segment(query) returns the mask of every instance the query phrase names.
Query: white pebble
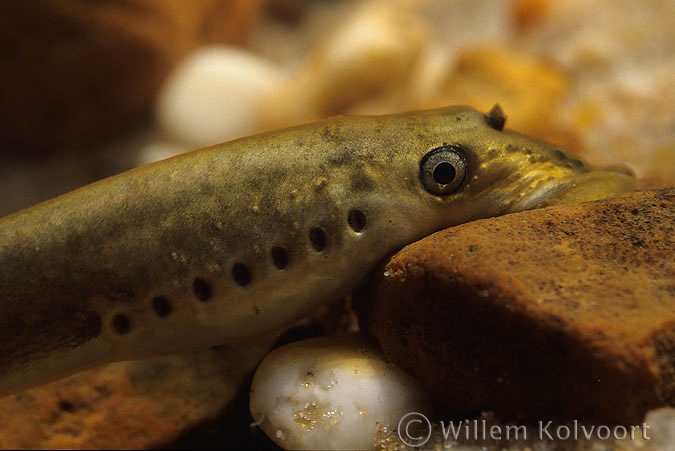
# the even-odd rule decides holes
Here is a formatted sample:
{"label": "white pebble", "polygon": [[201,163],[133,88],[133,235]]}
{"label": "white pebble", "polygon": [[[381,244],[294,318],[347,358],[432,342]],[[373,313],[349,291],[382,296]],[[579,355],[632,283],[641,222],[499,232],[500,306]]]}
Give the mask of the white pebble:
{"label": "white pebble", "polygon": [[395,428],[402,416],[409,412],[426,412],[429,404],[416,382],[407,373],[385,360],[378,346],[359,334],[338,338],[320,337],[290,344],[275,350],[264,359],[253,378],[250,402],[250,410],[257,425],[283,449],[374,449],[374,439],[382,427]]}
{"label": "white pebble", "polygon": [[645,424],[649,426],[645,435],[651,439],[653,448],[659,450],[675,450],[675,408],[669,407],[665,407],[648,412],[645,419]]}
{"label": "white pebble", "polygon": [[139,166],[166,159],[175,156],[193,149],[183,144],[172,142],[159,141],[157,142],[152,142],[140,151],[136,158],[136,165]]}
{"label": "white pebble", "polygon": [[366,100],[374,100],[393,92],[402,93],[428,42],[428,34],[422,22],[405,8],[400,8],[388,1],[363,2],[343,23],[330,32],[323,41],[314,46],[292,81],[278,97],[280,104],[285,105],[276,112],[284,115],[275,119],[280,124],[285,120],[293,122],[310,121],[343,111]]}
{"label": "white pebble", "polygon": [[262,116],[268,100],[280,87],[284,82],[285,78],[282,71],[269,62],[253,54],[240,49],[221,46],[203,47],[189,57],[176,68],[162,87],[157,102],[157,119],[159,127],[166,136],[190,147],[195,148],[215,144],[262,131]]}

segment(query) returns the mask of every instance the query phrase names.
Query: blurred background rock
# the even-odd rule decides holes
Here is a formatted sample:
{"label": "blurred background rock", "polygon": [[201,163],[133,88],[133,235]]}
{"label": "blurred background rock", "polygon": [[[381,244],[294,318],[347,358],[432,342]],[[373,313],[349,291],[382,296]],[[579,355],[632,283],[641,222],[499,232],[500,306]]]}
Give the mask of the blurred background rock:
{"label": "blurred background rock", "polygon": [[0,102],[0,133],[6,146],[31,151],[46,151],[95,142],[115,134],[138,119],[150,108],[158,90],[172,68],[191,51],[207,43],[233,43],[241,41],[246,30],[257,17],[261,4],[255,1],[225,2],[215,0],[177,1],[164,2],[152,0],[110,1],[42,0],[35,2],[8,0],[0,3],[0,41],[2,45],[2,61],[0,81],[5,91]]}

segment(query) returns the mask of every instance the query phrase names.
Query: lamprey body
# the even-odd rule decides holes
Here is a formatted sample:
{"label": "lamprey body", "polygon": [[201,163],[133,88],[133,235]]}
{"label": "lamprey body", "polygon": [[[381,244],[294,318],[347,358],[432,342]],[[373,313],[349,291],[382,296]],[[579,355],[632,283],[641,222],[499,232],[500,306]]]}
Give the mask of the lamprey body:
{"label": "lamprey body", "polygon": [[350,293],[380,261],[399,248],[443,228],[477,219],[554,204],[597,199],[634,189],[634,176],[622,169],[591,169],[553,146],[501,128],[505,120],[498,107],[486,115],[466,106],[379,117],[342,117],[216,145],[119,174],[1,219],[0,223],[0,396],[26,389],[102,363],[150,357],[220,344],[287,326],[325,302]]}

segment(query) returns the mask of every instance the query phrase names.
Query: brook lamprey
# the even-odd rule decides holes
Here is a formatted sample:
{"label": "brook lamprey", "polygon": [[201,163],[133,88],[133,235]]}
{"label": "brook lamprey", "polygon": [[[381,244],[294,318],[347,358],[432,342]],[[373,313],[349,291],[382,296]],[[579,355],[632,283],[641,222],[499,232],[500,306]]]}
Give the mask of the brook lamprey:
{"label": "brook lamprey", "polygon": [[0,396],[16,392],[107,362],[145,358],[225,343],[286,326],[326,302],[351,292],[380,261],[403,246],[444,228],[473,220],[549,205],[598,199],[635,189],[635,178],[624,169],[595,169],[567,156],[560,148],[504,129],[504,117],[498,106],[486,115],[466,106],[450,108],[377,117],[342,117],[242,139],[202,149],[116,175],[0,219]]}

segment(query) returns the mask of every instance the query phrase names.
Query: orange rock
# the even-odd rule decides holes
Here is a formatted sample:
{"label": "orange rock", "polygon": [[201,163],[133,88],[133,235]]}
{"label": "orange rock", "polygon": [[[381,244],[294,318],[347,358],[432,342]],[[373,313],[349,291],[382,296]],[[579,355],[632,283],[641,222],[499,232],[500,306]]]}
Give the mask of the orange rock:
{"label": "orange rock", "polygon": [[529,29],[538,25],[545,20],[551,6],[550,0],[517,0],[513,6],[513,18],[516,29],[520,31],[526,31]]}
{"label": "orange rock", "polygon": [[547,208],[478,221],[442,231],[403,249],[382,267],[357,302],[362,326],[377,338],[387,356],[412,374],[420,377],[452,409],[458,411],[493,410],[498,416],[531,419],[583,419],[612,423],[639,424],[647,410],[664,405],[675,405],[675,187],[660,190],[637,192],[604,201]]}
{"label": "orange rock", "polygon": [[564,129],[558,116],[563,98],[568,92],[571,82],[568,76],[562,69],[533,56],[506,48],[492,47],[480,47],[466,49],[454,63],[454,67],[443,81],[440,91],[421,106],[426,108],[452,104],[467,104],[488,111],[497,101],[508,114],[508,127],[531,136],[558,143],[573,151],[577,144],[573,133],[569,130]]}
{"label": "orange rock", "polygon": [[51,150],[58,147],[82,144],[111,134],[138,119],[150,108],[155,93],[174,64],[191,50],[204,43],[237,41],[254,21],[260,6],[259,0],[228,2],[213,0],[166,1],[158,0],[131,0],[123,2],[74,2],[66,0],[46,0],[38,3],[19,0],[0,1],[0,46],[3,55],[0,64],[0,84],[4,88],[0,100],[0,144],[9,148],[21,148],[31,150]]}
{"label": "orange rock", "polygon": [[[270,339],[250,343],[244,348],[222,348],[194,353],[134,362],[123,362],[92,369],[46,385],[0,399],[0,449],[26,448],[31,449],[149,449],[170,446],[178,439],[182,440],[181,448],[198,446],[190,440],[205,440],[194,429],[223,412],[237,394],[244,379],[256,365],[268,348]],[[231,424],[219,424],[217,430],[210,434],[215,442],[209,442],[208,447],[235,447],[250,434],[248,427],[250,416],[233,411],[237,426],[245,425],[236,433],[221,435]],[[186,432],[194,432],[198,437],[183,437]],[[247,399],[241,407],[241,412],[247,412]]]}

